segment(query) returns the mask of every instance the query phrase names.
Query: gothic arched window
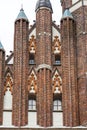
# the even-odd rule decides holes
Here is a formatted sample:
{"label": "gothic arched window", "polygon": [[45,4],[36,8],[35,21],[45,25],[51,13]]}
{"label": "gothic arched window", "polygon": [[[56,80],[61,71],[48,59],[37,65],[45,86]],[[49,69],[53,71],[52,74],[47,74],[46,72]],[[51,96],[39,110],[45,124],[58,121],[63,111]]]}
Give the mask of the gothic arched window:
{"label": "gothic arched window", "polygon": [[59,74],[58,70],[56,70],[52,78],[52,84],[53,94],[61,94],[62,92],[62,80],[60,75]]}
{"label": "gothic arched window", "polygon": [[32,35],[29,41],[29,64],[35,64],[35,59],[36,47],[36,40],[34,35]]}
{"label": "gothic arched window", "polygon": [[62,101],[58,99],[57,99],[53,101],[53,111],[62,111]]}
{"label": "gothic arched window", "polygon": [[32,99],[31,98],[28,102],[28,109],[31,110],[36,110],[36,100]]}
{"label": "gothic arched window", "polygon": [[60,65],[61,63],[61,56],[58,54],[56,54],[55,57],[55,64]]}

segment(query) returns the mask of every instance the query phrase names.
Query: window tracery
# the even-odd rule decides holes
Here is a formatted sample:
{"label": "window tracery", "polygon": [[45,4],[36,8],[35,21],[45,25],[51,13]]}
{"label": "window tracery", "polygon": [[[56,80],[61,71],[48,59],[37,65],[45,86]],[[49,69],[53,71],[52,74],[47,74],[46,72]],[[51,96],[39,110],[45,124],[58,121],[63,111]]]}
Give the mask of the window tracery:
{"label": "window tracery", "polygon": [[53,43],[53,48],[52,46],[53,50],[53,53],[56,54],[60,54],[61,52],[61,44],[57,35],[56,37],[55,35]]}
{"label": "window tracery", "polygon": [[52,79],[53,92],[54,94],[58,93],[58,94],[62,93],[62,80],[57,70],[56,70]]}
{"label": "window tracery", "polygon": [[34,95],[37,91],[37,78],[35,72],[34,73],[33,69],[28,79],[28,89],[29,93],[34,93]]}
{"label": "window tracery", "polygon": [[34,35],[32,35],[29,42],[29,53],[35,53],[36,51],[36,40]]}
{"label": "window tracery", "polygon": [[5,95],[6,91],[10,91],[12,95],[13,82],[13,78],[12,78],[10,73],[7,73],[5,80],[4,89],[4,93]]}

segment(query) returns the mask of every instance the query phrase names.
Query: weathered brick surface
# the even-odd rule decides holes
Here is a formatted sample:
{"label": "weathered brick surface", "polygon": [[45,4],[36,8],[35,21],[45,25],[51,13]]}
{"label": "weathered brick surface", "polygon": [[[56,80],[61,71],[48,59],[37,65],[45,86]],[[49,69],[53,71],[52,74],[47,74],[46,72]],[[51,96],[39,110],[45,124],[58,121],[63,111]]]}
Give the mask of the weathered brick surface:
{"label": "weathered brick surface", "polygon": [[4,91],[3,87],[4,89],[4,77],[5,63],[5,52],[4,51],[0,49],[0,125],[2,125],[3,119],[3,95],[4,97],[3,93],[4,95],[3,89]]}
{"label": "weathered brick surface", "polygon": [[[52,43],[51,39],[52,27],[51,28],[52,20],[52,14],[51,10],[44,8],[41,9],[36,12],[36,21],[37,19],[36,26],[37,43],[37,59],[38,57],[37,64],[37,68],[39,65],[46,64],[50,66],[51,66],[51,43]],[[38,83],[37,100],[37,119],[38,124],[45,127],[53,125],[52,124],[52,95],[51,78],[51,70],[48,69],[43,67],[42,69],[38,70]]]}
{"label": "weathered brick surface", "polygon": [[28,22],[22,19],[15,22],[15,28],[14,45],[14,78],[13,95],[13,112],[12,110],[13,115],[12,119],[13,121],[13,125],[18,126],[23,126],[27,124],[28,120],[28,93],[27,86],[28,86],[26,78],[27,80],[28,78],[28,73],[27,75],[28,71]]}
{"label": "weathered brick surface", "polygon": [[73,15],[76,21],[77,37],[77,68],[78,72],[77,70],[78,74],[77,72],[78,76],[78,81],[79,97],[79,110],[80,124],[86,125],[87,123],[87,100],[86,102],[87,98],[87,74],[86,76],[87,68],[87,6],[82,6],[84,7],[81,7],[73,12]]}
{"label": "weathered brick surface", "polygon": [[[61,37],[62,51],[61,55],[62,59],[62,69],[61,71],[61,66],[54,66],[53,63],[55,60],[55,56],[53,60],[51,56],[53,52],[51,51],[52,39],[52,13],[50,9],[44,8],[41,9],[36,12],[36,42],[37,40],[36,46],[35,61],[36,65],[34,65],[28,66],[28,58],[29,60],[28,51],[28,23],[24,20],[20,20],[16,21],[15,25],[14,52],[14,76],[13,99],[13,115],[12,119],[13,121],[13,125],[18,126],[26,125],[28,121],[28,113],[27,109],[28,101],[27,80],[28,78],[26,73],[32,69],[32,67],[36,69],[39,65],[44,64],[48,64],[46,65],[52,66],[52,71],[46,68],[42,68],[37,71],[37,89],[38,87],[37,94],[37,124],[38,124],[45,127],[50,126],[51,126],[53,121],[52,114],[53,97],[52,90],[52,72],[54,72],[57,68],[61,74],[63,82],[63,100],[62,98],[63,104],[63,117],[64,125],[66,126],[70,126],[87,125],[87,7],[85,6],[80,8],[73,12],[73,14],[75,21],[67,18],[63,20],[62,19],[61,28]],[[0,77],[0,124],[2,124],[2,118],[3,120],[2,114],[3,98],[2,92],[4,68],[4,61],[2,61],[3,57],[1,51],[0,52],[0,59],[1,57],[0,64]],[[65,8],[69,8],[72,4],[72,0],[61,0],[62,2],[62,6],[64,12]],[[59,129],[45,128],[49,130],[51,129],[54,130],[72,130],[87,129],[87,128],[57,128]],[[19,128],[18,129],[27,130],[30,128]],[[10,130],[10,129],[14,130],[14,128],[9,128],[5,130]],[[41,128],[37,128],[37,129],[38,130],[42,130]],[[0,128],[0,129],[4,130],[6,129],[4,128]],[[29,129],[32,130],[36,130],[36,129]],[[75,24],[76,21],[76,26]]]}
{"label": "weathered brick surface", "polygon": [[65,9],[71,7],[72,3],[72,0],[61,0],[62,9],[63,13]]}
{"label": "weathered brick surface", "polygon": [[78,98],[77,81],[77,75],[76,66],[77,68],[76,63],[76,29],[74,20],[69,18],[66,18],[61,20],[61,35],[62,51],[61,55],[62,59],[62,79],[63,95],[63,117],[64,125],[67,126],[77,126],[79,125],[78,110]]}

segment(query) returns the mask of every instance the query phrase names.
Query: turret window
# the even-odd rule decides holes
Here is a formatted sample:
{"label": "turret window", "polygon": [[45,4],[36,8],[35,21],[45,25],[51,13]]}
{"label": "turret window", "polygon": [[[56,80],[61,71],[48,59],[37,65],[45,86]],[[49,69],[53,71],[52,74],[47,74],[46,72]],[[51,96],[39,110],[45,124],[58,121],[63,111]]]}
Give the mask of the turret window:
{"label": "turret window", "polygon": [[30,101],[29,99],[28,105],[28,109],[31,110],[36,110],[36,100],[31,99]]}
{"label": "turret window", "polygon": [[61,59],[60,55],[55,55],[55,64],[60,65],[61,63]]}
{"label": "turret window", "polygon": [[62,101],[60,100],[54,100],[53,105],[53,111],[62,111]]}
{"label": "turret window", "polygon": [[29,56],[29,64],[35,64],[35,55],[30,53]]}

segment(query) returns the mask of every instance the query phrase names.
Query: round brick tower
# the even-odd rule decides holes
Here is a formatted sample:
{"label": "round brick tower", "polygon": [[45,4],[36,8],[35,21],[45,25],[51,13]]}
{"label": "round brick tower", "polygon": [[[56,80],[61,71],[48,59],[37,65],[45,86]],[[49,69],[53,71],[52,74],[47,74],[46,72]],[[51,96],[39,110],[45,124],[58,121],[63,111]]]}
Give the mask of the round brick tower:
{"label": "round brick tower", "polygon": [[38,125],[40,125],[44,127],[47,127],[52,125],[52,93],[51,76],[52,71],[51,64],[51,52],[52,34],[52,7],[50,1],[51,0],[38,0],[38,1],[36,5],[36,27],[37,45],[37,59],[38,57],[37,63],[37,67],[38,83],[37,100],[37,121]]}
{"label": "round brick tower", "polygon": [[[87,2],[84,0],[61,0],[62,4],[63,11],[68,5],[69,5],[69,10],[73,15],[74,18],[76,22],[76,36],[77,40],[76,45],[76,53],[77,55],[76,54],[77,62],[77,82],[79,97],[78,95],[79,101],[79,119],[80,125],[82,125],[87,126],[87,23],[86,25],[87,21]],[[69,1],[69,4],[68,3]]]}
{"label": "round brick tower", "polygon": [[4,83],[4,77],[5,63],[5,52],[3,47],[0,41],[0,125],[2,125],[3,119],[3,95],[4,91],[3,93]]}
{"label": "round brick tower", "polygon": [[64,10],[70,7],[71,7],[72,3],[72,0],[61,0],[61,2],[63,13],[64,11]]}
{"label": "round brick tower", "polygon": [[61,35],[62,51],[61,55],[62,59],[62,78],[63,94],[63,116],[64,126],[69,126],[74,127],[72,126],[77,126],[79,125],[78,110],[78,97],[77,80],[77,75],[76,66],[77,68],[76,59],[76,42],[77,44],[76,37],[76,24],[74,20],[72,15],[68,9],[66,9],[63,15],[61,22]]}
{"label": "round brick tower", "polygon": [[13,116],[12,121],[13,119],[13,125],[18,126],[23,126],[27,124],[28,120],[28,100],[27,81],[26,79],[28,79],[28,73],[27,75],[28,69],[28,25],[29,23],[27,18],[23,10],[24,9],[21,9],[19,14],[15,22],[15,27],[14,44],[14,79],[13,96]]}

